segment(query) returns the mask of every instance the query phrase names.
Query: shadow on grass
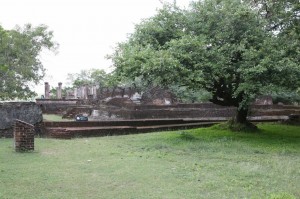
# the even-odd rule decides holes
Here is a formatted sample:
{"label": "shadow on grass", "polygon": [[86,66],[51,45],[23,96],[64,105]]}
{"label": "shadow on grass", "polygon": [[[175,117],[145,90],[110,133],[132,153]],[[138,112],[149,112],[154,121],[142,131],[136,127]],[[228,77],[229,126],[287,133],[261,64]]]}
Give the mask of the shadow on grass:
{"label": "shadow on grass", "polygon": [[254,138],[259,141],[271,144],[295,144],[299,146],[300,140],[300,127],[284,125],[273,124],[262,124],[264,125],[259,125],[260,131],[260,133]]}
{"label": "shadow on grass", "polygon": [[300,151],[300,127],[296,126],[292,126],[277,124],[257,124],[258,129],[254,132],[245,132],[241,131],[237,132],[226,129],[221,129],[219,125],[207,128],[203,128],[195,129],[184,131],[180,131],[174,134],[171,134],[168,136],[166,141],[173,144],[186,144],[190,143],[193,145],[213,143],[238,143],[242,147],[243,144],[249,145],[249,147],[253,147],[266,148],[278,151],[286,150],[290,150],[296,152]]}
{"label": "shadow on grass", "polygon": [[190,133],[183,131],[182,131],[180,132],[179,133],[178,139],[184,141],[191,141],[189,142],[193,141],[197,141],[199,139]]}

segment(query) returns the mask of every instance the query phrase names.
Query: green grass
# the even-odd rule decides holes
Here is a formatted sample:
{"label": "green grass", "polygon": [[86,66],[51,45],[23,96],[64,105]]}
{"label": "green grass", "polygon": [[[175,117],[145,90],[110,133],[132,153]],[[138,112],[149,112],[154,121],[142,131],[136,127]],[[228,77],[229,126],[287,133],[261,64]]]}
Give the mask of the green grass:
{"label": "green grass", "polygon": [[43,119],[46,121],[69,121],[72,119],[63,119],[61,115],[51,114],[43,114]]}
{"label": "green grass", "polygon": [[184,131],[156,133],[135,135],[66,140],[44,139],[35,139],[36,151],[29,153],[17,153],[13,151],[13,139],[0,139],[0,198],[31,198],[51,198],[55,199],[70,198],[126,198],[162,198],[166,199],[177,198],[185,198],[189,199],[200,198],[249,198],[284,199],[300,198],[300,127],[280,125],[261,124],[259,133],[235,133],[213,127]]}

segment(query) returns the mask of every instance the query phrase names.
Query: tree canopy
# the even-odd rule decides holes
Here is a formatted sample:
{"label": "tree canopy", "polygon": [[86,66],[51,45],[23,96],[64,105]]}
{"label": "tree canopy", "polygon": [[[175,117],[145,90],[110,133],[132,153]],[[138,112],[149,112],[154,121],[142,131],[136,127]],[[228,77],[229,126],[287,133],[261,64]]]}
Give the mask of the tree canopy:
{"label": "tree canopy", "polygon": [[113,79],[112,74],[108,73],[106,73],[103,69],[99,69],[91,68],[93,69],[82,70],[78,73],[69,73],[67,78],[69,82],[70,87],[77,87],[87,85],[94,85],[103,87],[110,86],[113,84]]}
{"label": "tree canopy", "polygon": [[[115,73],[124,78],[131,78],[140,77],[145,81],[161,85],[181,85],[195,90],[203,88],[211,93],[211,102],[221,105],[238,107],[236,122],[245,123],[249,106],[256,96],[278,87],[288,90],[296,90],[300,85],[299,46],[293,48],[294,45],[299,43],[299,36],[293,31],[284,33],[287,29],[280,29],[270,28],[274,21],[262,16],[262,12],[257,4],[253,8],[253,2],[234,0],[207,0],[205,1],[193,2],[188,10],[182,10],[172,5],[166,5],[154,16],[137,25],[134,33],[130,35],[128,41],[119,44],[111,58],[115,67]],[[294,37],[287,37],[291,33]],[[299,14],[297,20],[296,25],[299,21]]]}
{"label": "tree canopy", "polygon": [[37,84],[44,76],[45,70],[40,59],[40,55],[43,49],[47,49],[53,51],[55,51],[58,45],[53,41],[53,33],[44,25],[34,27],[28,24],[23,27],[24,28],[18,27],[12,30],[6,30],[0,26],[0,100],[26,99],[35,96],[36,94],[31,87],[32,84]]}

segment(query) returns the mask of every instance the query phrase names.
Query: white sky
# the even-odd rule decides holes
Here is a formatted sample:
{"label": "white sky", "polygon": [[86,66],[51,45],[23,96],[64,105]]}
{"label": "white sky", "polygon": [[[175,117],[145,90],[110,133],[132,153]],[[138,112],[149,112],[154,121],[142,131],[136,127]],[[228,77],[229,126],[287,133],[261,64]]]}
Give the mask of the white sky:
{"label": "white sky", "polygon": [[[134,24],[138,24],[142,19],[150,17],[156,13],[156,9],[162,7],[160,0],[1,0],[0,11],[0,25],[6,29],[11,29],[18,25],[22,26],[27,23],[35,25],[44,24],[48,26],[50,30],[54,31],[54,40],[60,44],[57,56],[49,52],[45,52],[42,57],[43,64],[47,71],[47,75],[44,80],[49,82],[51,86],[56,87],[60,80],[65,86],[66,80],[67,73],[77,73],[84,69],[96,68],[103,69],[110,71],[111,62],[105,59],[105,55],[113,53],[113,48],[119,42],[125,41],[128,34],[133,32],[134,28]],[[177,5],[184,7],[188,6],[190,0],[177,0]],[[43,93],[43,81],[37,88],[37,92]],[[173,0],[164,0],[164,2],[173,2]]]}

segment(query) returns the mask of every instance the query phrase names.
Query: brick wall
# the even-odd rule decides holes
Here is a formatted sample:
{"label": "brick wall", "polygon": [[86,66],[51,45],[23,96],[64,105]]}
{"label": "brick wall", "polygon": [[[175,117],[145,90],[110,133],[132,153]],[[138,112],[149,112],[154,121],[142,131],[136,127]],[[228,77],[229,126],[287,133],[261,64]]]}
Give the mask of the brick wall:
{"label": "brick wall", "polygon": [[34,126],[25,122],[19,120],[15,120],[14,131],[14,139],[15,151],[19,152],[26,151],[34,150],[34,137],[35,133]]}

